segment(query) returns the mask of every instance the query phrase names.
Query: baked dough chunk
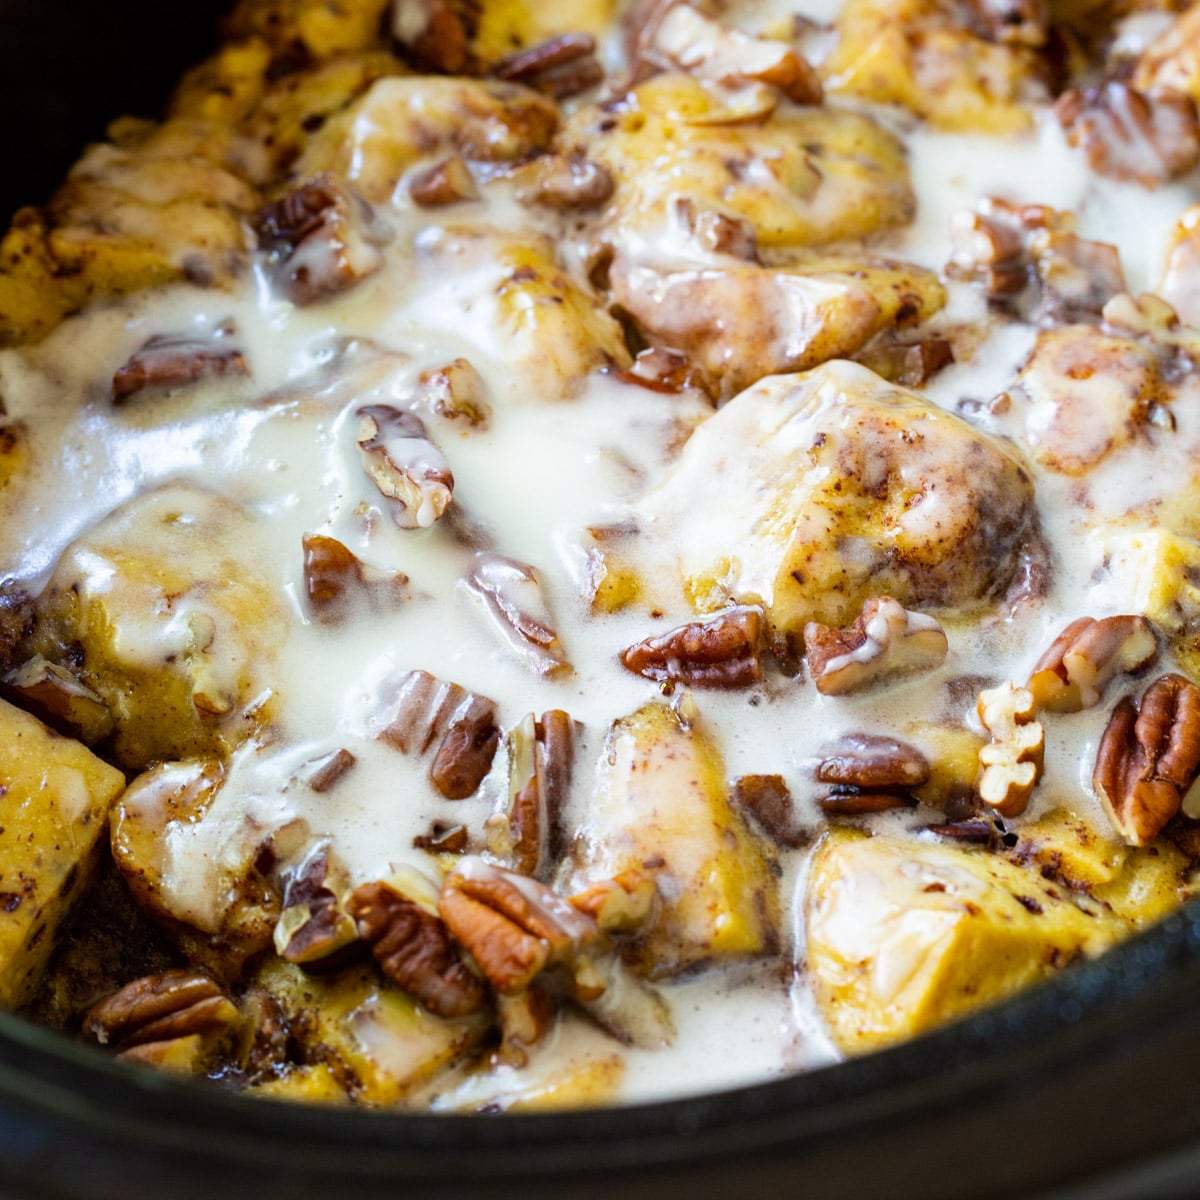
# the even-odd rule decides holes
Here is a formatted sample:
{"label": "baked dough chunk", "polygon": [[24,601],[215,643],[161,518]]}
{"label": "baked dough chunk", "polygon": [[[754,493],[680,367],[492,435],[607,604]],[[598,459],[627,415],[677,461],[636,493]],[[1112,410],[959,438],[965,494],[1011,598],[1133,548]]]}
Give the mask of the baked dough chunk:
{"label": "baked dough chunk", "polygon": [[33,717],[0,700],[0,1008],[15,1009],[31,997],[55,945],[57,931],[76,899],[89,887],[106,829],[109,808],[125,786],[123,774],[94,756],[78,742],[56,734]]}
{"label": "baked dough chunk", "polygon": [[668,705],[653,702],[612,724],[600,761],[599,782],[583,838],[577,848],[577,868],[571,880],[574,891],[628,871],[653,873],[657,882],[662,911],[633,951],[639,969],[654,977],[670,976],[703,963],[763,954],[778,944],[778,890],[763,843],[729,802],[723,765],[716,748],[700,729],[685,725]]}
{"label": "baked dough chunk", "polygon": [[847,626],[869,596],[892,595],[908,608],[979,606],[1008,583],[1033,516],[1030,474],[1009,450],[909,390],[890,385],[865,367],[839,360],[804,374],[767,378],[738,396],[695,432],[665,480],[633,507],[633,521],[654,545],[675,550],[670,562],[641,563],[636,536],[599,553],[604,569],[621,575],[635,562],[646,596],[663,573],[677,577],[693,607],[704,612],[733,603],[762,605],[775,636],[796,641],[808,621]]}
{"label": "baked dough chunk", "polygon": [[247,512],[231,502],[195,487],[170,485],[129,502],[67,548],[37,605],[36,625],[26,650],[67,668],[107,706],[117,726],[110,749],[117,762],[134,770],[150,762],[232,747],[251,733],[271,708],[265,676],[285,628],[280,596],[260,579],[255,545],[261,533]]}
{"label": "baked dough chunk", "polygon": [[1084,908],[1063,897],[1062,888],[991,853],[838,830],[827,834],[813,860],[806,901],[807,959],[818,1005],[837,1044],[846,1052],[861,1052],[910,1037],[1020,990],[1082,955],[1095,956],[1116,941],[1124,926],[1096,903]]}

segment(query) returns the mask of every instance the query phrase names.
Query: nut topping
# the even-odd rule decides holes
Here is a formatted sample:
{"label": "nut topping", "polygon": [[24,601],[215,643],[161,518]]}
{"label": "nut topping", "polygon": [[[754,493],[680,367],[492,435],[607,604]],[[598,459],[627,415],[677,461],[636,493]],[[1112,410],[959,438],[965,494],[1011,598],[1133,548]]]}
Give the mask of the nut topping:
{"label": "nut topping", "polygon": [[887,675],[932,669],[944,661],[948,648],[946,636],[937,620],[927,615],[908,611],[891,597],[867,599],[852,626],[846,629],[836,629],[811,621],[805,626],[804,637],[809,668],[817,688],[823,695],[839,695],[867,685]]}
{"label": "nut topping", "polygon": [[657,636],[646,639],[620,652],[620,661],[628,670],[660,683],[679,682],[689,686],[732,689],[752,686],[761,682],[763,675],[758,653],[762,637],[763,615],[760,607],[740,606],[723,611],[712,617],[689,623]]}
{"label": "nut topping", "polygon": [[808,833],[797,825],[794,814],[792,796],[781,775],[745,775],[733,780],[731,798],[733,803],[750,813],[771,839],[781,846],[793,848],[805,845],[809,839]]}
{"label": "nut topping", "polygon": [[475,429],[487,429],[491,413],[487,399],[485,383],[476,368],[466,358],[457,358],[443,367],[421,373],[419,381],[423,388],[422,404],[444,419],[455,421],[461,419]]}
{"label": "nut topping", "polygon": [[355,889],[347,901],[347,909],[356,920],[359,934],[368,944],[384,975],[420,1000],[433,1014],[448,1018],[464,1016],[480,1009],[485,995],[481,982],[464,964],[442,921],[432,907],[437,893],[418,878],[399,878],[367,883]]}
{"label": "nut topping", "polygon": [[1151,842],[1180,810],[1183,798],[1196,780],[1200,765],[1200,689],[1178,674],[1166,674],[1154,682],[1143,695],[1140,708],[1127,696],[1116,706],[1100,743],[1092,782],[1122,838],[1130,845],[1143,846]]}
{"label": "nut topping", "polygon": [[1056,712],[1077,712],[1097,704],[1109,682],[1118,674],[1134,672],[1150,663],[1158,654],[1152,625],[1142,616],[1124,615],[1101,619],[1081,618],[1068,625],[1037,662],[1026,685],[1038,708]]}
{"label": "nut topping", "polygon": [[542,876],[562,852],[561,813],[569,790],[573,761],[574,723],[566,712],[556,710],[545,713],[538,722],[531,713],[509,731],[507,742],[509,780],[503,808],[488,819],[485,828],[489,851],[500,861],[527,876]]}
{"label": "nut topping", "polygon": [[435,785],[445,798],[460,799],[473,793],[489,770],[499,742],[499,732],[495,719],[495,705],[490,699],[467,691],[455,683],[446,683],[423,671],[412,671],[388,682],[387,705],[377,735],[405,754],[422,755],[438,743],[430,775]]}
{"label": "nut topping", "polygon": [[391,35],[417,67],[452,75],[470,75],[479,71],[472,44],[478,32],[480,12],[479,0],[394,0],[391,6],[390,29]]}
{"label": "nut topping", "polygon": [[184,336],[162,336],[151,338],[115,373],[112,382],[112,398],[114,405],[122,405],[144,390],[180,388],[204,379],[249,375],[249,370],[242,352],[232,345],[221,345],[222,331],[218,331],[214,338],[205,340]]}
{"label": "nut topping", "polygon": [[600,83],[604,78],[604,71],[595,56],[596,45],[594,37],[585,33],[567,33],[552,38],[541,44],[516,52],[501,59],[493,66],[491,74],[502,80],[520,82],[561,99],[576,95]]}
{"label": "nut topping", "polygon": [[1035,718],[1036,707],[1033,695],[1029,690],[1006,683],[1000,687],[980,692],[977,705],[978,715],[993,740],[978,753],[982,770],[978,786],[981,799],[1004,817],[1014,817],[1022,813],[1042,772],[1044,751],[1044,728]]}
{"label": "nut topping", "polygon": [[351,550],[338,540],[328,536],[305,534],[302,540],[305,593],[311,609],[319,622],[330,623],[344,615],[347,602],[359,595],[392,606],[405,598],[408,579],[404,574],[387,575],[369,571]]}
{"label": "nut topping", "polygon": [[1127,83],[1111,81],[1099,86],[1065,92],[1054,109],[1070,144],[1083,150],[1093,171],[1113,178],[1138,182],[1147,187],[1155,187],[1188,172],[1200,159],[1200,125],[1193,100],[1186,94],[1165,89],[1148,92],[1138,91]]}
{"label": "nut topping", "polygon": [[438,909],[456,940],[467,949],[486,979],[504,996],[523,991],[546,967],[563,964],[574,977],[577,995],[582,987],[587,1000],[595,981],[585,954],[590,951],[607,952],[607,940],[594,920],[542,885],[522,875],[495,867],[474,856],[464,859],[445,879]]}
{"label": "nut topping", "polygon": [[657,887],[652,877],[635,870],[629,870],[620,873],[610,880],[604,880],[568,898],[575,908],[589,916],[607,933],[631,933],[642,927],[651,917],[657,896]]}
{"label": "nut topping", "polygon": [[363,198],[346,190],[332,175],[323,174],[294,188],[250,217],[260,248],[270,255],[274,282],[294,304],[304,306],[352,288],[383,267],[383,256],[377,244],[385,232],[375,222],[374,212]]}
{"label": "nut topping", "polygon": [[441,452],[429,437],[422,421],[413,413],[386,405],[369,405],[357,410],[359,424],[356,440],[362,453],[364,470],[384,496],[395,501],[394,520],[401,529],[429,528],[442,516],[452,501],[454,480],[448,464]]}
{"label": "nut topping", "polygon": [[92,1007],[84,1017],[84,1032],[97,1043],[116,1047],[123,1052],[144,1045],[167,1042],[197,1035],[206,1042],[218,1041],[234,1030],[241,1021],[237,1008],[207,973],[185,967],[136,980]]}
{"label": "nut topping", "polygon": [[97,694],[80,682],[65,668],[37,655],[0,679],[0,694],[60,732],[80,740],[90,746],[102,741],[115,728],[112,713]]}
{"label": "nut topping", "polygon": [[574,150],[570,154],[542,156],[534,165],[534,180],[532,186],[520,195],[523,200],[557,210],[580,210],[598,208],[611,197],[615,187],[613,176],[606,167],[586,158],[582,150]]}
{"label": "nut topping", "polygon": [[281,913],[274,931],[275,950],[281,957],[310,971],[330,970],[343,965],[358,947],[359,935],[355,922],[343,906],[340,897],[346,883],[343,872],[332,863],[328,843],[321,843],[312,850],[299,866],[285,875]]}
{"label": "nut topping", "polygon": [[464,201],[478,198],[479,193],[473,176],[465,161],[459,155],[453,155],[414,174],[408,184],[409,194],[415,203],[422,207],[443,207]]}
{"label": "nut topping", "polygon": [[919,787],[930,778],[930,764],[921,752],[909,744],[884,736],[857,733],[844,736],[833,751],[820,761],[816,770],[816,778],[821,782],[870,790],[896,788],[906,789]]}
{"label": "nut topping", "polygon": [[464,580],[465,586],[482,601],[484,608],[507,643],[532,670],[541,675],[565,674],[572,670],[547,608],[538,574],[528,565],[494,553],[484,552],[476,555],[472,569]]}
{"label": "nut topping", "polygon": [[328,792],[354,767],[357,761],[354,755],[344,748],[339,748],[304,764],[293,778],[307,786],[312,791],[321,794]]}

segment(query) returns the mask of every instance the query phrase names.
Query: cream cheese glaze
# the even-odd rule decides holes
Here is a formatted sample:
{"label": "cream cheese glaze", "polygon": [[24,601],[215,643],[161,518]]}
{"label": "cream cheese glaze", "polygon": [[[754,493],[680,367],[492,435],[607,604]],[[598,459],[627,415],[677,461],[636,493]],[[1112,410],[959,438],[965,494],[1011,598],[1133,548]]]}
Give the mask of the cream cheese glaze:
{"label": "cream cheese glaze", "polygon": [[[34,347],[0,351],[0,388],[8,421],[26,428],[33,468],[0,490],[0,560],[5,578],[35,593],[49,582],[82,598],[107,595],[125,612],[114,656],[133,669],[188,661],[213,694],[270,707],[269,733],[233,751],[223,787],[198,821],[171,824],[161,841],[161,902],[201,930],[214,923],[222,865],[244,861],[273,832],[298,827],[330,842],[356,885],[408,867],[431,873],[431,857],[412,842],[438,821],[481,829],[508,783],[503,753],[474,796],[448,802],[430,784],[427,762],[380,741],[381,697],[394,677],[419,669],[495,700],[502,730],[529,714],[563,708],[582,726],[566,826],[587,832],[597,759],[609,724],[655,697],[656,686],[622,668],[622,648],[696,618],[677,588],[654,595],[656,609],[595,613],[588,602],[587,531],[626,522],[675,462],[691,431],[714,418],[702,392],[657,393],[604,366],[594,351],[612,319],[589,299],[587,235],[579,220],[520,202],[514,181],[482,172],[478,197],[440,210],[415,206],[403,185],[375,205],[380,267],[344,295],[302,308],[281,297],[262,261],[227,291],[174,285],[86,309]],[[1053,566],[1047,595],[1011,610],[1000,602],[968,619],[943,614],[950,649],[941,667],[848,696],[822,696],[809,676],[773,674],[749,691],[695,691],[699,724],[718,744],[727,776],[781,774],[809,830],[825,827],[811,773],[824,748],[847,732],[914,733],[953,710],[978,731],[970,705],[948,699],[963,676],[1025,681],[1035,661],[1068,621],[1146,609],[1145,544],[1170,497],[1189,494],[1200,462],[1200,420],[1194,379],[1178,383],[1170,438],[1136,432],[1075,475],[1038,464],[1038,447],[1058,436],[1082,453],[1117,380],[1106,375],[1081,394],[1080,430],[1052,426],[1070,417],[1014,384],[1039,332],[1035,324],[994,318],[978,286],[949,278],[946,304],[922,329],[954,336],[958,360],[923,385],[923,395],[1029,461],[1037,520]],[[676,1031],[669,1046],[626,1048],[574,1014],[559,1021],[525,1067],[435,1079],[422,1095],[435,1109],[486,1104],[510,1090],[550,1087],[565,1063],[624,1061],[615,1097],[628,1102],[740,1084],[828,1062],[837,1053],[814,1007],[805,970],[804,899],[810,847],[778,851],[787,970],[772,960],[658,982]],[[1174,222],[1200,195],[1196,176],[1152,190],[1095,176],[1042,105],[1030,130],[999,138],[936,131],[898,110],[831,98],[827,106],[871,113],[902,141],[916,199],[914,221],[873,236],[869,252],[943,273],[953,218],[988,196],[1075,212],[1080,236],[1117,246],[1132,295],[1156,287]],[[406,529],[362,466],[357,413],[375,403],[416,412],[437,449],[410,438],[391,455],[453,474],[453,502],[441,521],[425,506]],[[165,504],[183,524],[216,520],[222,538],[188,546],[195,577],[242,584],[245,595],[230,610],[215,587],[155,611],[113,565],[117,541],[167,553],[150,527]],[[533,567],[568,669],[539,673],[504,635],[465,581],[484,550]],[[154,336],[210,339],[224,329],[249,372],[111,404],[112,375]],[[1090,779],[1108,705],[1046,724],[1045,770],[1025,820],[1065,806],[1091,826],[1111,831]],[[302,538],[335,537],[380,577],[406,576],[403,595],[320,621],[305,598]],[[524,314],[540,300],[511,288],[515,242],[559,255],[592,336],[547,338]],[[732,256],[683,233],[669,206],[643,214],[619,250],[633,269],[728,269]],[[424,376],[463,358],[482,379],[486,419],[475,425],[428,411]],[[746,4],[729,18],[753,32],[797,11],[822,22],[832,5]],[[304,766],[340,748],[357,760],[337,786],[318,793],[304,782]],[[823,930],[850,960],[864,954],[854,908],[833,906]],[[668,511],[651,535],[656,553],[679,551],[687,514]],[[936,823],[939,812],[922,807],[872,818],[884,833]],[[895,995],[906,967],[895,957],[874,964],[878,986]],[[936,907],[894,919],[926,926],[952,920]],[[1147,35],[1134,20],[1122,35],[1131,48]],[[723,545],[717,522],[699,532]]]}

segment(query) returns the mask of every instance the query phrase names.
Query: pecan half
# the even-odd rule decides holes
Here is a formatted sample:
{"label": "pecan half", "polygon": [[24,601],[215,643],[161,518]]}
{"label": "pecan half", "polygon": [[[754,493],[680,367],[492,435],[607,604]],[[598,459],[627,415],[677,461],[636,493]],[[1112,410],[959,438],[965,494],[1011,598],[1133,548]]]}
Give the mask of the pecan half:
{"label": "pecan half", "polygon": [[37,655],[3,677],[0,683],[0,693],[12,703],[28,711],[53,728],[90,746],[102,741],[114,729],[114,719],[109,709],[97,694],[83,684],[67,669]]}
{"label": "pecan half", "polygon": [[856,816],[915,806],[917,802],[915,798],[902,791],[865,791],[847,788],[843,789],[835,788],[817,798],[818,805],[826,815]]}
{"label": "pecan half", "polygon": [[700,79],[733,90],[753,84],[766,85],[781,92],[796,104],[819,105],[824,95],[819,77],[807,61],[785,42],[749,36],[709,18],[689,6],[681,4],[671,8],[658,22],[646,51],[647,59],[666,69],[676,69],[691,73]]}
{"label": "pecan half", "polygon": [[502,808],[486,821],[485,831],[489,851],[502,863],[530,876],[543,875],[562,853],[562,810],[569,792],[573,761],[576,724],[563,710],[545,712],[538,722],[531,713],[510,730],[506,740],[510,777]]}
{"label": "pecan half", "polygon": [[422,386],[421,403],[438,416],[451,421],[463,420],[474,429],[486,429],[492,414],[487,399],[485,383],[476,368],[466,358],[458,358],[442,367],[424,372],[418,378]]}
{"label": "pecan half", "polygon": [[478,199],[479,193],[474,178],[466,162],[459,155],[453,155],[413,174],[408,183],[409,195],[415,203],[422,207],[443,207],[469,200]]}
{"label": "pecan half", "polygon": [[1184,93],[1164,89],[1145,93],[1123,82],[1110,81],[1099,86],[1066,92],[1055,105],[1055,112],[1065,132],[1069,144],[1083,150],[1092,169],[1097,173],[1153,188],[1189,171],[1200,159],[1200,127],[1194,102]]}
{"label": "pecan half", "polygon": [[283,958],[313,972],[335,969],[348,961],[360,949],[357,925],[340,900],[347,882],[344,872],[332,861],[328,845],[322,842],[316,846],[295,869],[285,874],[281,912],[274,931],[275,951]]}
{"label": "pecan half", "polygon": [[231,1034],[240,1025],[240,1016],[235,1005],[206,972],[190,968],[181,968],[138,979],[93,1006],[85,1015],[83,1026],[86,1035],[101,1045],[110,1045],[123,1052],[149,1044],[170,1042],[194,1036],[211,1045]]}
{"label": "pecan half", "polygon": [[263,207],[249,219],[261,249],[269,255],[272,277],[277,287],[296,305],[304,306],[353,288],[380,269],[384,260],[379,246],[384,231],[376,222],[373,209],[363,198],[348,190],[330,174],[323,174],[292,189],[277,200]]}
{"label": "pecan half", "polygon": [[980,798],[1004,817],[1014,817],[1024,812],[1034,788],[1042,773],[1045,741],[1043,726],[1034,719],[1037,707],[1029,690],[1006,683],[998,687],[980,692],[977,704],[978,715],[993,741],[979,750],[979,761],[982,768],[978,786]]}
{"label": "pecan half", "polygon": [[382,495],[396,502],[393,514],[397,525],[404,529],[430,528],[442,515],[452,502],[454,479],[446,459],[429,436],[421,419],[411,412],[386,405],[369,405],[356,410],[359,423],[356,440],[363,457],[363,467]]}
{"label": "pecan half", "polygon": [[815,775],[821,782],[870,790],[896,788],[906,789],[918,787],[930,778],[930,765],[925,756],[913,746],[886,736],[857,733],[843,736],[833,749],[818,764]]}
{"label": "pecan half", "polygon": [[498,79],[519,82],[545,92],[557,99],[573,96],[598,84],[604,79],[604,72],[595,55],[596,43],[592,35],[584,33],[566,33],[549,39],[544,43],[518,51],[501,59],[494,64],[491,73]]}
{"label": "pecan half", "polygon": [[680,682],[689,686],[732,689],[752,686],[762,681],[763,674],[758,655],[763,635],[763,612],[756,606],[741,606],[728,609],[708,618],[689,623],[626,648],[619,656],[622,665],[632,672],[659,682]]}
{"label": "pecan half", "polygon": [[734,780],[731,789],[731,801],[751,815],[773,841],[782,846],[793,848],[805,845],[809,839],[809,833],[798,826],[795,819],[792,796],[782,775],[743,775]]}
{"label": "pecan half", "polygon": [[811,621],[804,628],[805,647],[810,671],[817,689],[824,695],[838,695],[860,688],[888,675],[931,669],[941,664],[949,648],[946,636],[937,620],[927,615],[908,611],[891,597],[866,599],[859,615],[848,629],[836,629]]}
{"label": "pecan half", "polygon": [[1152,626],[1143,616],[1123,615],[1096,620],[1088,617],[1077,619],[1065,628],[1036,663],[1026,687],[1031,693],[1038,708],[1056,712],[1077,712],[1097,704],[1109,682],[1118,674],[1137,671],[1155,659],[1158,650]]}
{"label": "pecan half", "polygon": [[412,879],[394,879],[363,884],[352,892],[345,905],[357,923],[359,935],[367,942],[383,973],[404,990],[417,997],[433,1014],[449,1018],[463,1016],[478,1010],[484,1002],[483,983],[465,966],[442,920],[431,910],[423,889]]}
{"label": "pecan half", "polygon": [[114,375],[112,382],[112,398],[114,405],[122,405],[144,390],[179,388],[204,379],[249,375],[249,369],[242,351],[231,345],[222,345],[223,331],[219,331],[212,339],[204,340],[186,336],[160,336],[149,339]]}
{"label": "pecan half", "polygon": [[1200,689],[1178,674],[1166,674],[1151,684],[1142,697],[1140,708],[1127,696],[1116,706],[1100,743],[1092,782],[1121,836],[1129,845],[1144,846],[1154,839],[1181,808],[1182,800],[1200,772]]}
{"label": "pecan half", "polygon": [[575,993],[585,999],[593,998],[594,973],[590,968],[589,954],[608,952],[607,939],[595,921],[541,884],[525,876],[498,868],[475,856],[464,859],[444,880],[438,911],[455,938],[469,952],[485,978],[503,995],[513,995],[525,989],[547,967],[561,965],[574,977]]}
{"label": "pecan half", "polygon": [[346,615],[347,604],[355,598],[365,598],[370,602],[379,601],[386,607],[399,604],[407,595],[408,576],[401,574],[386,575],[369,571],[353,552],[341,542],[326,535],[304,534],[302,540],[305,594],[313,615],[323,623],[332,623]]}
{"label": "pecan half", "polygon": [[467,589],[477,597],[510,648],[536,673],[549,676],[569,673],[572,668],[556,631],[545,600],[540,578],[532,566],[495,553],[482,552],[476,555],[471,569],[463,581]]}

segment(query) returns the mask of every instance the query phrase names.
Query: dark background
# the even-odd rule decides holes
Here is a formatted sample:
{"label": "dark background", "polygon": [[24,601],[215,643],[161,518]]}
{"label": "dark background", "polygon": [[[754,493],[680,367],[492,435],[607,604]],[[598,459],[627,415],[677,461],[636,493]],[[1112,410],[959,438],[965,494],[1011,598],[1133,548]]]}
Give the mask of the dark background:
{"label": "dark background", "polygon": [[93,0],[0,0],[0,229],[6,227],[13,211],[21,205],[44,203],[87,142],[102,137],[107,121],[123,113],[157,116],[182,68],[202,58],[215,42],[216,20],[227,5],[220,0],[138,0],[117,5]]}

